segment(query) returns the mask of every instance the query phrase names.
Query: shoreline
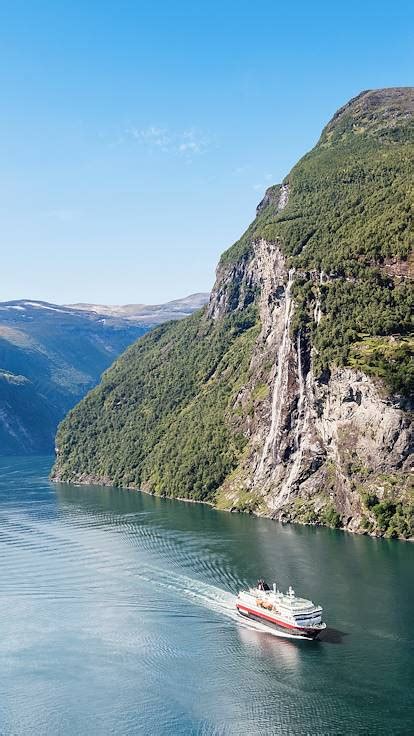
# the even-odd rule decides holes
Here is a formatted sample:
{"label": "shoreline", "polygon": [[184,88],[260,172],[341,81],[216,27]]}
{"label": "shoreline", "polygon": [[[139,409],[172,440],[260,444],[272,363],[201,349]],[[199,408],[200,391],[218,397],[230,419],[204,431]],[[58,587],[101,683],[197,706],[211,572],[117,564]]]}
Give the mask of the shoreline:
{"label": "shoreline", "polygon": [[200,504],[205,505],[219,512],[238,514],[244,514],[258,518],[265,518],[283,525],[290,524],[317,528],[321,528],[369,537],[372,539],[378,539],[386,541],[393,541],[414,542],[414,537],[390,537],[369,533],[364,530],[360,530],[350,529],[346,527],[331,527],[323,524],[303,522],[298,520],[278,519],[270,515],[264,514],[258,514],[253,511],[245,511],[221,508],[219,509],[213,502],[194,499],[164,495],[155,493],[147,489],[139,488],[132,486],[117,486],[110,482],[95,478],[76,482],[58,479],[49,475],[49,480],[53,483],[61,483],[66,485],[83,486],[87,487],[96,486],[101,486],[121,490],[140,493],[170,501],[178,501],[193,504]]}
{"label": "shoreline", "polygon": [[[155,493],[147,489],[139,488],[135,486],[117,486],[112,483],[96,478],[86,481],[77,480],[76,482],[59,479],[49,476],[49,480],[53,483],[61,483],[67,485],[72,485],[80,487],[85,487],[100,486],[108,488],[113,488],[119,490],[124,490],[141,493],[157,498],[161,498],[166,500],[177,501],[188,503],[206,505],[221,511],[212,502],[194,499],[164,495]],[[227,511],[224,508],[223,511]]]}

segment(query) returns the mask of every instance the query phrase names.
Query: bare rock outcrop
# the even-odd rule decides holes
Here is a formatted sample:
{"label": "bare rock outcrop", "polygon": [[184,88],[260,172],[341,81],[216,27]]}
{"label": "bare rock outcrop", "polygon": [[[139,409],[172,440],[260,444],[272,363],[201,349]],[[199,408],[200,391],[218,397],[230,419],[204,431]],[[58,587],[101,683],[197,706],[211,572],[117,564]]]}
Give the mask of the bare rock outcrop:
{"label": "bare rock outcrop", "polygon": [[[362,372],[347,368],[335,368],[328,375],[315,376],[311,347],[299,330],[295,336],[292,329],[295,307],[293,292],[295,277],[294,268],[289,270],[278,244],[261,239],[253,243],[251,258],[236,266],[238,273],[229,272],[212,293],[210,308],[216,316],[232,306],[226,301],[226,284],[236,277],[239,285],[237,297],[243,304],[243,296],[249,289],[258,288],[260,295],[258,300],[261,328],[251,359],[250,380],[237,397],[234,416],[242,416],[243,431],[249,440],[248,450],[236,472],[226,480],[221,490],[221,504],[237,509],[240,497],[252,499],[251,510],[260,514],[270,515],[283,520],[300,520],[301,503],[308,512],[310,503],[317,513],[329,507],[339,514],[343,525],[353,531],[359,531],[364,513],[361,500],[361,489],[369,479],[381,496],[381,476],[398,473],[405,474],[412,470],[413,434],[410,414],[400,408],[397,402],[385,397],[381,386]],[[318,324],[323,317],[317,295],[313,318]],[[325,277],[319,273],[316,282],[322,283]]]}

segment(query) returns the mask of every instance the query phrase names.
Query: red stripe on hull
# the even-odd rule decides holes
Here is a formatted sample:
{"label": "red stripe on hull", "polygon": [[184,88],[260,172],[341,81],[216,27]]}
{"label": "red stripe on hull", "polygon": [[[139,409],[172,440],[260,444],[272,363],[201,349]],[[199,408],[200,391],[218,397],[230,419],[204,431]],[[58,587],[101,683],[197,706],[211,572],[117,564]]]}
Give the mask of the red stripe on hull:
{"label": "red stripe on hull", "polygon": [[269,616],[262,612],[248,607],[244,604],[236,603],[236,607],[239,611],[241,609],[247,612],[257,616],[284,628],[290,629],[295,631],[307,633],[315,633],[319,629],[297,627],[291,624],[279,620],[274,617]]}

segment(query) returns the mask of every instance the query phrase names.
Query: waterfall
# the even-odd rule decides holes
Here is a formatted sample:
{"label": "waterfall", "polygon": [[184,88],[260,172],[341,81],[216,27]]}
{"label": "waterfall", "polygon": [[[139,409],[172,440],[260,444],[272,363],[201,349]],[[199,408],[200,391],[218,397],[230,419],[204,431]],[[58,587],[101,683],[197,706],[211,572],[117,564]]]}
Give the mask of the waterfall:
{"label": "waterfall", "polygon": [[297,339],[298,372],[298,380],[299,394],[297,410],[297,420],[295,436],[295,450],[299,450],[300,438],[301,420],[302,418],[305,400],[305,383],[303,374],[302,363],[301,340],[301,333],[299,329]]}
{"label": "waterfall", "polygon": [[285,292],[285,308],[282,340],[278,351],[276,375],[273,386],[271,412],[271,422],[270,429],[263,450],[257,472],[260,477],[263,473],[265,463],[270,451],[273,459],[280,462],[277,445],[280,438],[280,428],[282,415],[283,399],[286,393],[283,389],[287,387],[288,373],[288,358],[290,347],[290,326],[292,313],[293,303],[291,292],[293,283],[294,269],[289,270],[287,286]]}
{"label": "waterfall", "polygon": [[[313,313],[314,323],[315,321],[318,325],[320,321],[322,316],[321,307],[320,293],[320,289],[319,288],[318,293],[318,294],[316,298],[316,301]],[[319,275],[319,285],[323,284],[324,274],[322,270]]]}
{"label": "waterfall", "polygon": [[321,319],[321,306],[320,299],[319,295],[316,299],[316,301],[313,313],[313,318],[315,323],[318,325]]}
{"label": "waterfall", "polygon": [[300,471],[303,453],[302,437],[305,431],[306,419],[306,408],[305,404],[306,398],[305,382],[303,373],[302,362],[301,339],[301,334],[299,330],[297,338],[297,361],[298,383],[299,394],[297,408],[297,417],[294,442],[294,459],[289,472],[288,476],[283,484],[281,493],[283,497],[288,495],[293,482],[295,481]]}

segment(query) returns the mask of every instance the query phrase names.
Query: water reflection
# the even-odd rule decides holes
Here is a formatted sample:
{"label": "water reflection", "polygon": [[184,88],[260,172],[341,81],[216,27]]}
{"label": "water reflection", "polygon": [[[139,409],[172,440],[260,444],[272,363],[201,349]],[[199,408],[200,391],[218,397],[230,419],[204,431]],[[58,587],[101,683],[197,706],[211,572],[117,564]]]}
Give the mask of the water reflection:
{"label": "water reflection", "polygon": [[[282,664],[291,672],[296,670],[300,664],[300,646],[309,643],[307,642],[291,641],[266,632],[262,629],[255,629],[254,626],[244,625],[241,623],[238,627],[238,633],[240,641],[246,646],[253,648],[256,652],[273,660],[279,666]],[[308,642],[312,645],[315,642]]]}

